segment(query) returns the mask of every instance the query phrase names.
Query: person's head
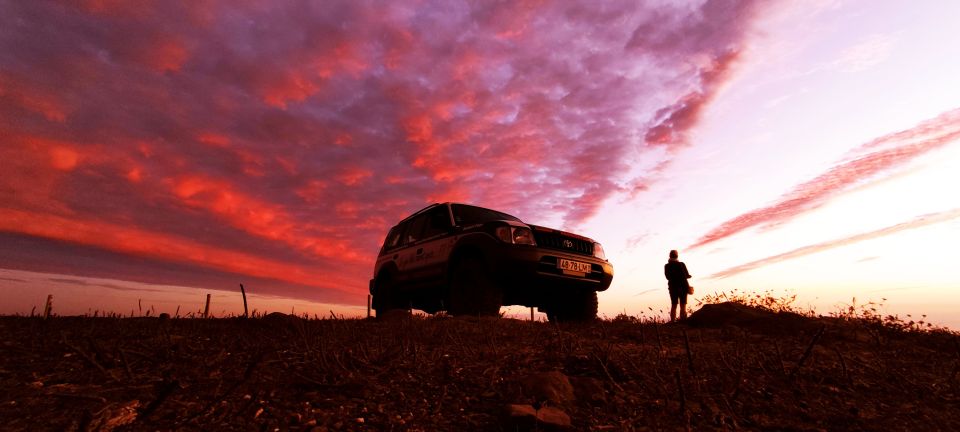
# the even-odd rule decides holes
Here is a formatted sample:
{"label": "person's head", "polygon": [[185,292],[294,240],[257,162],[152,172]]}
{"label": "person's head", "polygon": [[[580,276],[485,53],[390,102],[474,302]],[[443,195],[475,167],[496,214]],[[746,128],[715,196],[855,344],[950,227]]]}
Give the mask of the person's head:
{"label": "person's head", "polygon": [[677,250],[671,250],[669,253],[669,258],[672,259],[678,259],[678,254]]}

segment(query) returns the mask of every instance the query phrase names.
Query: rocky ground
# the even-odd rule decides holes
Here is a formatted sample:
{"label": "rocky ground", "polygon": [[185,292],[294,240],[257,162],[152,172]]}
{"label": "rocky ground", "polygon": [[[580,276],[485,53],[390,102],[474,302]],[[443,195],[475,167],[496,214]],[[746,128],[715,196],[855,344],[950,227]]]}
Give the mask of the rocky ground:
{"label": "rocky ground", "polygon": [[955,333],[890,326],[879,321],[815,318],[773,313],[732,303],[706,306],[684,324],[662,324],[626,317],[586,324],[555,324],[491,318],[424,318],[401,315],[379,320],[304,319],[278,314],[253,319],[188,319],[59,317],[50,318],[0,317],[0,428],[7,430],[422,430],[700,430],[723,429],[774,430],[960,430],[960,344]]}

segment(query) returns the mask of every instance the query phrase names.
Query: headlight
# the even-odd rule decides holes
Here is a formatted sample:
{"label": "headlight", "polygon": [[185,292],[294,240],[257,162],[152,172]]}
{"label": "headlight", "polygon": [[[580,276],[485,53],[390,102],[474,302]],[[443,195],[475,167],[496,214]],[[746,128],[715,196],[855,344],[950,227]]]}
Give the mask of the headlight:
{"label": "headlight", "polygon": [[594,256],[598,258],[606,260],[605,254],[603,249],[600,243],[594,243]]}
{"label": "headlight", "polygon": [[495,231],[496,236],[502,241],[506,243],[528,245],[536,245],[531,229],[525,227],[503,226],[501,227],[497,227]]}

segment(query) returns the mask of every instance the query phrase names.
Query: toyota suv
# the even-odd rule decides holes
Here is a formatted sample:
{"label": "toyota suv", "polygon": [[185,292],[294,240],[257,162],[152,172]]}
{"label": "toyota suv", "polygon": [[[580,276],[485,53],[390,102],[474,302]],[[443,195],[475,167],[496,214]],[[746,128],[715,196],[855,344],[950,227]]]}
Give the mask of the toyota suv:
{"label": "toyota suv", "polygon": [[452,315],[497,315],[502,305],[520,305],[539,308],[552,321],[575,321],[595,319],[597,312],[597,292],[606,290],[612,282],[613,268],[599,243],[585,236],[525,223],[515,217],[498,211],[459,203],[432,204],[402,220],[389,230],[378,257],[370,284],[373,307],[379,316],[392,309],[419,309],[431,314],[443,310]]}

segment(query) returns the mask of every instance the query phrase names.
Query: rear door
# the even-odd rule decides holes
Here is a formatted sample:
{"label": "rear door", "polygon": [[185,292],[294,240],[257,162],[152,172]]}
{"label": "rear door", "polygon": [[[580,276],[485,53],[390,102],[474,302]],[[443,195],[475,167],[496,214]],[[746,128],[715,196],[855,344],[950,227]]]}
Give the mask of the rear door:
{"label": "rear door", "polygon": [[403,279],[411,285],[419,286],[424,285],[434,285],[442,283],[443,272],[447,257],[452,249],[455,239],[452,235],[452,224],[448,207],[442,204],[410,220],[403,236],[404,247],[400,250],[397,262],[398,267],[403,275]]}

